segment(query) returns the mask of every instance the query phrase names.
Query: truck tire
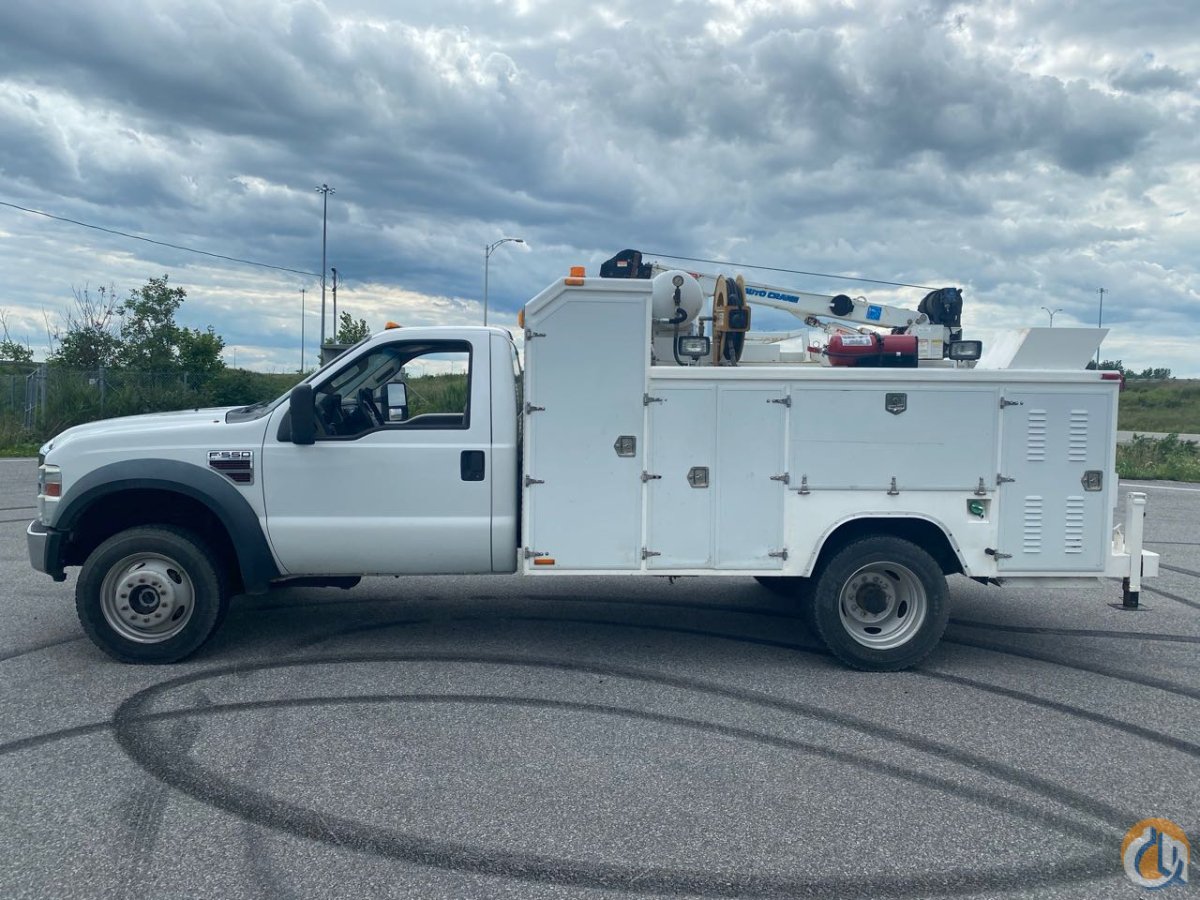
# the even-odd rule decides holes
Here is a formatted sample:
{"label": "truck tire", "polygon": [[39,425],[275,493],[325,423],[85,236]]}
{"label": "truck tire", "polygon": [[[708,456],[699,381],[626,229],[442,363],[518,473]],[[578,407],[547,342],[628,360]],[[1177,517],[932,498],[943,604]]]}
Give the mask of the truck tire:
{"label": "truck tire", "polygon": [[949,617],[946,578],[937,562],[926,551],[909,541],[889,536],[873,536],[854,541],[831,558],[819,576],[813,598],[813,617],[818,635],[837,659],[854,668],[869,671],[896,671],[912,667],[924,659],[940,641]]}
{"label": "truck tire", "polygon": [[122,531],[100,544],[86,559],[76,585],[76,611],[85,633],[100,649],[121,662],[143,664],[179,662],[200,648],[220,623],[228,606],[228,592],[223,573],[207,545],[190,531],[170,526],[141,526]]}

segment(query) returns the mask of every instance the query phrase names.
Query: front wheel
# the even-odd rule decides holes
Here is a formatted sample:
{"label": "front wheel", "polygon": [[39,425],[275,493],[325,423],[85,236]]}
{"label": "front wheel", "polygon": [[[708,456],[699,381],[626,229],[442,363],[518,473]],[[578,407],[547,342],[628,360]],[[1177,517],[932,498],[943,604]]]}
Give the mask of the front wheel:
{"label": "front wheel", "polygon": [[818,634],[836,657],[853,668],[871,671],[896,671],[916,665],[932,651],[944,632],[949,616],[946,579],[938,563],[923,549],[903,539],[885,536],[860,539],[839,551],[824,568],[818,580],[812,609]]}
{"label": "front wheel", "polygon": [[215,558],[204,542],[187,530],[166,526],[143,526],[122,531],[100,544],[86,559],[76,585],[76,609],[83,629],[98,647],[122,663],[169,663],[179,661],[197,650],[221,622],[228,602],[228,594],[221,571],[212,563]]}

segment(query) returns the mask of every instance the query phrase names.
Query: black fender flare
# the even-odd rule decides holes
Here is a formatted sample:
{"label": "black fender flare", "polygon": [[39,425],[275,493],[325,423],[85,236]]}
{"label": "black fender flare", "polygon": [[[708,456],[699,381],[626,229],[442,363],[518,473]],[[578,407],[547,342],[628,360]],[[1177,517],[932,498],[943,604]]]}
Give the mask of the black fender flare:
{"label": "black fender flare", "polygon": [[[222,476],[196,465],[176,460],[151,458],[124,460],[102,466],[86,474],[71,486],[60,502],[53,529],[58,532],[69,532],[78,522],[81,516],[98,500],[128,490],[162,490],[184,495],[199,502],[211,511],[223,525],[235,550],[244,588],[247,593],[264,593],[271,581],[281,575],[255,512],[244,496]],[[51,561],[60,568],[62,547],[59,540],[58,558]]]}

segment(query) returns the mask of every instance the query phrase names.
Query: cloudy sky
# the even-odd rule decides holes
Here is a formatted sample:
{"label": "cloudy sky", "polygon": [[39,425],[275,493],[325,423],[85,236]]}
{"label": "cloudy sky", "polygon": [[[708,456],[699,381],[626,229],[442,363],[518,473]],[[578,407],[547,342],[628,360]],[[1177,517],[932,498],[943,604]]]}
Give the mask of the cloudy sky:
{"label": "cloudy sky", "polygon": [[[0,6],[0,201],[108,228],[314,274],[321,269],[321,182],[330,184],[328,262],[340,272],[339,306],[379,328],[389,318],[408,324],[480,321],[484,244],[506,235],[525,238],[492,256],[490,298],[496,324],[511,324],[518,306],[574,263],[595,267],[621,248],[912,283],[963,286],[967,336],[1049,321],[1042,307],[1060,310],[1054,324],[1095,324],[1104,287],[1105,357],[1200,378],[1200,8],[1191,0],[985,0],[974,2],[721,0],[668,2],[317,0],[5,0]],[[307,290],[309,361],[321,319],[319,277],[237,264],[123,238],[0,206],[0,305],[11,333],[45,354],[46,322],[57,325],[77,288],[115,285],[121,294],[164,272],[188,291],[183,323],[215,327],[228,341],[227,362],[278,372],[299,365],[301,288]],[[752,277],[813,292],[844,292],[914,307],[923,292],[744,269]]]}

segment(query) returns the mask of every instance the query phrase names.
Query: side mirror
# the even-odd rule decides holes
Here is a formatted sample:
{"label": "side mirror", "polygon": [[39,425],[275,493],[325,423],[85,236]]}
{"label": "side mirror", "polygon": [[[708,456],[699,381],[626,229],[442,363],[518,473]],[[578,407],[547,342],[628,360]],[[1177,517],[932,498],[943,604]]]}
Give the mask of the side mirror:
{"label": "side mirror", "polygon": [[388,419],[392,421],[402,421],[408,418],[407,388],[405,382],[391,382],[386,385],[386,401],[388,409]]}
{"label": "side mirror", "polygon": [[307,383],[302,383],[293,388],[290,395],[289,415],[291,428],[291,439],[294,444],[301,445],[311,445],[315,443],[315,412],[314,393],[312,385]]}

